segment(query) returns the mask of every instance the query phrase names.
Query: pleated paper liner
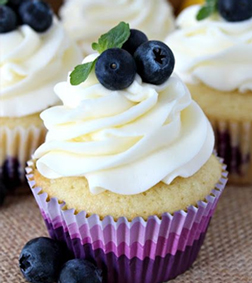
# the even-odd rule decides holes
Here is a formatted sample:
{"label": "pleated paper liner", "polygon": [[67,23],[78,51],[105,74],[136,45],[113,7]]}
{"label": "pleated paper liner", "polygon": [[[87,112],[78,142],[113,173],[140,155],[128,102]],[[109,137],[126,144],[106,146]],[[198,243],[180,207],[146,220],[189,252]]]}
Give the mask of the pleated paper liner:
{"label": "pleated paper liner", "polygon": [[161,218],[154,215],[149,217],[147,221],[140,217],[135,218],[129,222],[124,216],[115,221],[110,215],[102,219],[97,215],[87,216],[85,211],[75,214],[74,209],[62,210],[65,204],[59,202],[57,198],[48,198],[47,193],[41,193],[41,188],[36,186],[34,179],[33,172],[35,165],[34,161],[29,161],[26,169],[28,182],[39,207],[51,237],[66,242],[68,247],[74,254],[76,258],[84,258],[93,261],[103,270],[104,282],[111,283],[154,283],[163,282],[171,279],[186,271],[194,262],[203,243],[208,226],[227,181],[227,175],[226,166],[223,165],[222,177],[207,197],[203,200],[198,201],[197,206],[189,206],[186,211],[182,210],[176,211],[174,214],[164,213]]}
{"label": "pleated paper liner", "polygon": [[5,126],[0,126],[0,177],[9,190],[13,189],[25,181],[25,171],[26,163],[29,159],[31,155],[39,145],[43,142],[45,138],[46,130],[41,122],[41,126],[36,126],[32,125],[26,128],[17,125],[16,127],[12,128]]}
{"label": "pleated paper liner", "polygon": [[252,184],[252,123],[250,122],[218,121],[214,120],[210,120],[215,132],[216,142],[216,149],[220,157],[224,158],[224,161],[227,165],[227,169],[229,172],[229,183],[236,184],[241,184],[245,185]]}

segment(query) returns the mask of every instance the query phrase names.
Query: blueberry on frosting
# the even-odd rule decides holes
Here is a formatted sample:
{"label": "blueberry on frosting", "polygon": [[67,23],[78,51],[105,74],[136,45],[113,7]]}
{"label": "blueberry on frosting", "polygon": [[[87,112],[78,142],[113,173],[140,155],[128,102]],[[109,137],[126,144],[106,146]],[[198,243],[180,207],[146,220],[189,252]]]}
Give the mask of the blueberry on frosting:
{"label": "blueberry on frosting", "polygon": [[118,48],[110,48],[102,53],[98,58],[95,68],[96,77],[102,85],[108,89],[113,90],[119,90],[124,89],[131,85],[134,80],[136,72],[136,65],[134,60],[132,56],[125,50]]}
{"label": "blueberry on frosting", "polygon": [[175,61],[173,53],[167,45],[160,41],[148,41],[146,35],[140,31],[136,30],[130,30],[128,24],[121,22],[120,24],[99,38],[98,43],[93,43],[92,48],[100,53],[99,57],[91,62],[76,66],[74,70],[70,75],[70,83],[73,85],[77,85],[85,81],[94,68],[95,70],[96,76],[99,82],[108,89],[113,90],[121,90],[130,86],[133,82],[137,71],[143,81],[152,84],[159,85],[165,82],[173,72]]}
{"label": "blueberry on frosting", "polygon": [[218,10],[221,16],[226,20],[230,22],[234,22],[243,21],[248,19],[252,17],[252,1],[250,0],[238,0],[240,1],[234,0],[218,0]]}
{"label": "blueberry on frosting", "polygon": [[139,46],[148,40],[147,36],[141,31],[135,29],[131,29],[130,32],[130,36],[127,41],[126,41],[122,47],[123,49],[127,50],[130,54],[134,55],[134,53]]}
{"label": "blueberry on frosting", "polygon": [[251,18],[252,16],[252,1],[250,0],[238,0],[240,1],[234,0],[206,0],[204,5],[201,8],[196,16],[197,20],[202,20],[208,17],[217,11],[226,21],[231,22],[238,22],[246,20]]}
{"label": "blueberry on frosting", "polygon": [[167,45],[162,42],[158,41],[148,41],[138,47],[134,55],[137,67],[137,71],[141,77],[143,81],[152,84],[159,85],[165,82],[169,78],[173,71],[175,63],[175,59],[173,53]]}
{"label": "blueberry on frosting", "polygon": [[0,5],[0,33],[6,33],[15,30],[17,22],[17,17],[14,11],[9,7],[4,5]]}
{"label": "blueberry on frosting", "polygon": [[19,14],[23,24],[27,24],[28,25],[36,31],[39,32],[43,32],[47,30],[51,25],[53,20],[53,15],[52,11],[50,7],[46,2],[38,0],[34,0],[32,1],[26,1],[20,5],[19,10]]}
{"label": "blueberry on frosting", "polygon": [[53,20],[53,13],[49,5],[45,2],[41,0],[4,0],[0,2],[0,33],[4,33],[12,31],[16,29],[20,25],[24,24],[28,25],[37,32],[44,32],[49,29],[52,24]]}

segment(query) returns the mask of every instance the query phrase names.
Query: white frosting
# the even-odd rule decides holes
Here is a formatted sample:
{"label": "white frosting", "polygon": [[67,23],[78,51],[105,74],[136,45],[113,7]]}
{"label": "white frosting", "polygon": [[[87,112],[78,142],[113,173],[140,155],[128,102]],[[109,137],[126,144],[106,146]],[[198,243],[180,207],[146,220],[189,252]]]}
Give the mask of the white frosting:
{"label": "white frosting", "polygon": [[0,34],[0,117],[18,117],[27,115],[42,111],[49,106],[58,102],[58,98],[53,91],[53,88],[56,83],[63,80],[71,68],[78,64],[81,60],[81,54],[77,47],[68,39],[61,23],[55,17],[53,24],[45,33],[37,33],[27,25],[21,25],[18,29],[8,33]]}
{"label": "white frosting", "polygon": [[[213,150],[214,140],[213,132],[209,122],[198,105],[192,100],[188,90],[178,77],[172,76],[163,84],[159,86],[143,83],[138,75],[132,85],[123,91],[111,91],[103,87],[97,80],[93,72],[87,81],[77,86],[70,85],[69,81],[56,84],[55,91],[63,102],[63,106],[56,106],[44,111],[41,115],[46,127],[49,131],[45,143],[36,150],[35,155],[39,172],[46,177],[51,179],[70,176],[85,176],[88,181],[91,193],[97,193],[107,190],[120,194],[136,194],[147,190],[162,180],[168,184],[178,176],[189,177],[199,170],[209,158]],[[91,55],[84,62],[91,61],[95,57]]]}
{"label": "white frosting", "polygon": [[241,93],[252,89],[252,18],[248,20],[240,22],[228,22],[223,19],[217,14],[201,21],[196,21],[196,15],[201,6],[195,5],[184,10],[177,19],[177,25],[179,29],[168,37],[166,42],[171,48],[175,54],[176,62],[175,70],[180,77],[187,83],[196,84],[200,82],[214,89],[222,91],[231,91],[238,89]]}
{"label": "white frosting", "polygon": [[146,33],[149,39],[164,40],[168,34],[174,29],[174,19],[172,7],[167,0],[86,0],[66,0],[60,11],[61,18],[69,35],[80,45],[85,55],[92,53],[91,44],[97,41],[101,34],[103,34],[122,21],[129,23],[131,28],[139,29]]}

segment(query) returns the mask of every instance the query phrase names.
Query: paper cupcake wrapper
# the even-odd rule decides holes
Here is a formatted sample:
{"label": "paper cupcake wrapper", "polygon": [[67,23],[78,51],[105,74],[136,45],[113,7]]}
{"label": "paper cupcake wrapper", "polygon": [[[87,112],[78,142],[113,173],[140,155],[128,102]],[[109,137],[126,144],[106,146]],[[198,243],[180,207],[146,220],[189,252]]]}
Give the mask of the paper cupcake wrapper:
{"label": "paper cupcake wrapper", "polygon": [[221,194],[227,182],[227,173],[223,164],[222,177],[208,196],[202,201],[198,201],[197,206],[189,206],[186,211],[182,210],[176,211],[174,214],[164,213],[161,218],[154,215],[149,217],[147,221],[140,217],[135,218],[129,222],[124,216],[115,221],[110,215],[102,219],[97,215],[87,216],[85,211],[75,214],[74,209],[63,210],[64,203],[59,203],[57,198],[48,198],[47,193],[41,193],[41,188],[36,186],[33,176],[34,162],[30,161],[27,168],[27,179],[42,214],[51,237],[66,242],[69,249],[73,252],[75,257],[88,259],[93,261],[103,270],[104,282],[111,283],[130,283],[134,282],[149,283],[154,283],[163,282],[173,278],[187,270],[192,264],[196,258],[204,239],[209,223]]}
{"label": "paper cupcake wrapper", "polygon": [[18,126],[14,128],[10,128],[6,126],[0,126],[0,178],[4,181],[5,185],[9,188],[15,187],[25,180],[25,171],[26,163],[29,159],[31,155],[39,145],[43,142],[45,138],[46,130],[41,122],[41,127],[33,126],[26,128]]}
{"label": "paper cupcake wrapper", "polygon": [[239,184],[252,184],[252,122],[245,122],[219,121],[211,120],[212,125],[214,129],[216,138],[216,149],[220,157],[224,158],[224,160],[227,165],[227,169],[229,172],[229,182]]}

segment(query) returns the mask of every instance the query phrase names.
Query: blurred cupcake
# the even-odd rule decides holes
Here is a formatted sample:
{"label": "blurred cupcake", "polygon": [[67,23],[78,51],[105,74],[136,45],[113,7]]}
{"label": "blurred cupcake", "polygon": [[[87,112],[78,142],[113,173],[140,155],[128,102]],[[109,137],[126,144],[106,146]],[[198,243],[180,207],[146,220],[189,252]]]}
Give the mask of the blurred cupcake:
{"label": "blurred cupcake", "polygon": [[252,28],[252,2],[245,1],[245,6],[240,5],[238,1],[233,1],[230,7],[226,7],[226,1],[218,1],[219,5],[210,9],[207,3],[205,7],[209,14],[205,14],[206,18],[201,7],[197,5],[188,8],[181,13],[177,20],[178,30],[168,37],[166,41],[172,48],[176,57],[176,66],[175,70],[178,74],[188,86],[194,98],[202,108],[212,123],[216,136],[216,146],[219,155],[224,158],[230,172],[230,181],[234,183],[247,184],[252,184],[252,164],[251,160],[252,148],[252,38],[251,30]]}
{"label": "blurred cupcake", "polygon": [[1,13],[0,26],[0,63],[0,170],[0,178],[9,187],[19,184],[24,178],[24,171],[25,163],[31,154],[44,140],[46,130],[39,116],[40,112],[50,106],[54,105],[59,102],[58,98],[53,91],[53,86],[67,75],[68,71],[80,60],[81,56],[80,52],[75,45],[67,37],[61,24],[53,14],[49,6],[41,1],[25,1],[19,6],[14,5],[15,1],[9,1],[7,5],[0,6]]}
{"label": "blurred cupcake", "polygon": [[85,56],[93,52],[90,45],[102,34],[117,24],[118,22],[123,21],[128,22],[133,29],[138,29],[148,34],[149,39],[164,40],[170,32],[174,30],[174,20],[173,9],[170,3],[166,0],[128,0],[124,1],[112,0],[66,0],[59,13],[66,29],[70,37],[74,39],[80,46]]}
{"label": "blurred cupcake", "polygon": [[[226,183],[226,169],[212,153],[214,144],[214,134],[209,122],[201,109],[191,98],[189,91],[178,77],[171,75],[174,65],[174,58],[170,49],[160,41],[147,41],[137,48],[134,59],[128,52],[119,48],[100,49],[104,46],[115,46],[110,42],[102,43],[102,38],[118,39],[114,29],[112,35],[101,37],[98,44],[101,55],[90,55],[72,72],[69,80],[56,85],[55,92],[63,102],[63,106],[56,106],[44,111],[41,116],[48,130],[46,141],[36,150],[33,160],[28,163],[27,176],[30,186],[42,213],[51,237],[65,241],[76,257],[93,260],[103,270],[104,282],[129,283],[133,282],[150,283],[162,282],[175,277],[189,268],[196,258],[217,203]],[[119,34],[129,34],[121,24]],[[83,78],[79,79],[81,68]]]}

